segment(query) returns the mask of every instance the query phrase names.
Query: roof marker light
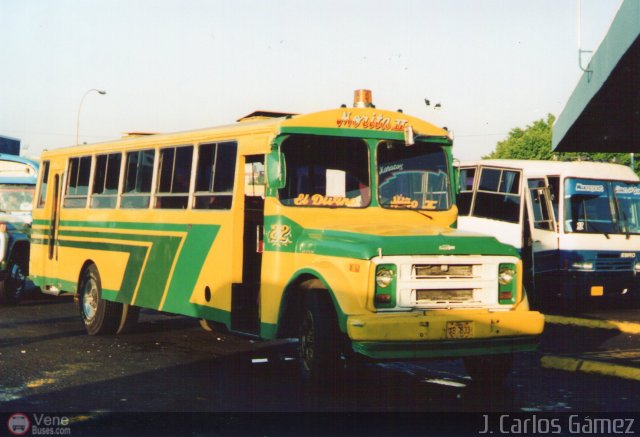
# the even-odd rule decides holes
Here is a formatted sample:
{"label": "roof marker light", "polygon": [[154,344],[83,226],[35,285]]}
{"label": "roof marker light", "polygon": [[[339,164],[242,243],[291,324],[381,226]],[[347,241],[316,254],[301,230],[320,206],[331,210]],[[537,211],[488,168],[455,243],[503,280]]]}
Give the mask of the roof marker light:
{"label": "roof marker light", "polygon": [[374,107],[372,100],[372,94],[371,90],[364,89],[354,90],[354,108],[365,108],[369,107],[370,108]]}

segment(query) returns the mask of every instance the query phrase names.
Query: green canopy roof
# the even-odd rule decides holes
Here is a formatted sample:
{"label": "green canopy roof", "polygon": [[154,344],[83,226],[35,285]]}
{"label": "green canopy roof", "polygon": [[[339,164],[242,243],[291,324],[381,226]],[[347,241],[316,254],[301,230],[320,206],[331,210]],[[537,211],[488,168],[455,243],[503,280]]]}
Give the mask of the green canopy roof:
{"label": "green canopy roof", "polygon": [[552,134],[552,147],[554,151],[565,152],[640,152],[640,0],[624,0],[605,38],[593,56],[590,63],[553,127]]}

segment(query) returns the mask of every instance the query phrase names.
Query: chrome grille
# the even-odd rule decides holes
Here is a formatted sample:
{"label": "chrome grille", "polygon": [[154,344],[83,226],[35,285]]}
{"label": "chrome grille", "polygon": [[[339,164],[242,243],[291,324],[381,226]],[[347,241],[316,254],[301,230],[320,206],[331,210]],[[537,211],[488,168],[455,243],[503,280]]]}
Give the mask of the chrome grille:
{"label": "chrome grille", "polygon": [[449,277],[460,277],[464,278],[473,276],[473,265],[469,264],[419,264],[413,266],[413,275],[414,279],[423,279]]}
{"label": "chrome grille", "polygon": [[416,303],[460,303],[473,301],[473,289],[428,289],[426,290],[416,290]]}

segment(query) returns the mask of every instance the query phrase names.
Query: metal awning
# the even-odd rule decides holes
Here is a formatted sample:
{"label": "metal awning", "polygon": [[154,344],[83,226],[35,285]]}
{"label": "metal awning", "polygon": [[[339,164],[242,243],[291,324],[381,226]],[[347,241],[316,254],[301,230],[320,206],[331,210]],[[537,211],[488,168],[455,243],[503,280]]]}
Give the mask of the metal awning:
{"label": "metal awning", "polygon": [[640,152],[640,0],[624,0],[605,38],[593,56],[590,63],[553,127],[552,134],[552,147],[554,151],[563,152]]}

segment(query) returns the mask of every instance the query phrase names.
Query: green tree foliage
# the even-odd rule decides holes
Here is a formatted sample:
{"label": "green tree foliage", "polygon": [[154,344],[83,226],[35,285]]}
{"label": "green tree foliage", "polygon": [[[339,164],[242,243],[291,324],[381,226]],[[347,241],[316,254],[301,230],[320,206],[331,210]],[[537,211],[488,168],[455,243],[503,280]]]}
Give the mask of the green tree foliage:
{"label": "green tree foliage", "polygon": [[506,139],[497,143],[495,150],[490,154],[482,158],[484,159],[493,159],[497,158],[506,159],[532,159],[549,160],[553,158],[553,154],[551,150],[551,128],[556,118],[550,113],[546,120],[542,119],[536,121],[532,124],[523,129],[519,127],[512,129]]}
{"label": "green tree foliage", "polygon": [[[488,155],[482,157],[482,159],[508,159],[551,160],[572,161],[583,160],[603,162],[613,162],[629,166],[631,161],[631,154],[609,153],[554,153],[551,148],[552,142],[552,127],[556,117],[552,114],[548,114],[546,119],[537,120],[523,129],[519,127],[512,129],[506,139],[497,143],[495,150]],[[638,174],[640,164],[636,158],[635,170]]]}

